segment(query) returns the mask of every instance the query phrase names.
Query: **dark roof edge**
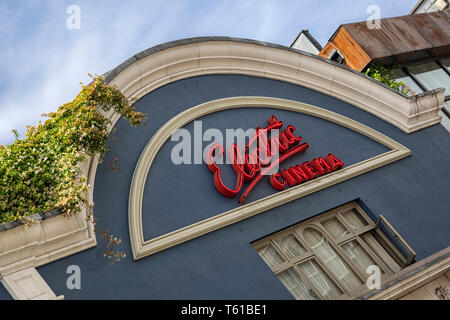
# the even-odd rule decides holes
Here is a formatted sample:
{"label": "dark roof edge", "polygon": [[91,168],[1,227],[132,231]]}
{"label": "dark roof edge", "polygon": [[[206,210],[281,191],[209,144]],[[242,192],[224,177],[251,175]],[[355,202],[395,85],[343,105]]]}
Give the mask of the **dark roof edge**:
{"label": "dark roof edge", "polygon": [[300,50],[273,43],[249,39],[223,36],[207,36],[203,37],[196,37],[177,40],[164,43],[151,47],[136,54],[122,63],[115,68],[103,74],[105,77],[107,84],[122,71],[137,61],[152,54],[171,48],[184,45],[202,42],[215,41],[228,41],[252,44],[285,50],[320,60],[324,62],[338,67],[358,75],[382,86],[389,90],[406,98],[411,99],[415,97],[410,97],[378,81],[366,75],[341,64],[319,56]]}
{"label": "dark roof edge", "polygon": [[419,0],[410,11],[408,14],[409,15],[411,15],[415,13],[415,12],[418,8],[424,1],[425,0]]}
{"label": "dark roof edge", "polygon": [[316,48],[319,52],[322,50],[322,47],[318,41],[310,34],[308,30],[303,30],[305,35],[311,42]]}
{"label": "dark roof edge", "polygon": [[297,41],[300,36],[305,30],[301,30],[297,35],[294,40],[293,40],[289,46],[289,48],[292,48],[293,44]]}
{"label": "dark roof edge", "polygon": [[327,40],[327,44],[332,41],[338,32],[344,25],[340,25],[333,33],[330,37],[328,41]]}

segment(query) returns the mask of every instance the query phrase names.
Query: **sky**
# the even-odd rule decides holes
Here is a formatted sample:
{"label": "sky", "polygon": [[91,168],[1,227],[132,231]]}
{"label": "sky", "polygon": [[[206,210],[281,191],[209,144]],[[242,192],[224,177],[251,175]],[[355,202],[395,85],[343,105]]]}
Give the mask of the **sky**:
{"label": "sky", "polygon": [[[375,5],[379,7],[381,18],[406,15],[418,0],[213,0],[46,0],[0,0],[0,60],[2,64],[0,71],[0,144],[6,145],[14,142],[13,128],[23,135],[26,125],[34,125],[41,119],[41,114],[56,111],[61,104],[73,100],[80,89],[80,82],[89,83],[88,73],[95,74],[105,73],[140,51],[168,41],[199,36],[228,36],[253,39],[289,46],[300,30],[307,28],[323,47],[340,24],[365,20],[373,13],[367,13],[368,6]],[[74,26],[72,5],[79,6],[79,28],[68,28]]]}

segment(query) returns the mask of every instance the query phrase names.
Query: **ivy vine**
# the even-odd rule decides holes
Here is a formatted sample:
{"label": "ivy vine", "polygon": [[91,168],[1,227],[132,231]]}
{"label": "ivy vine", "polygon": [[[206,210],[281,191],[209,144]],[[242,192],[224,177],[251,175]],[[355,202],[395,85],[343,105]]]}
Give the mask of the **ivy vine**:
{"label": "ivy vine", "polygon": [[392,78],[393,73],[399,66],[386,66],[371,64],[364,73],[365,74],[374,79],[404,94],[408,94],[409,90],[402,81],[398,81]]}
{"label": "ivy vine", "polygon": [[108,85],[103,76],[96,76],[89,85],[81,85],[81,90],[74,100],[59,107],[57,112],[42,115],[49,118],[42,124],[40,120],[36,126],[27,126],[27,130],[24,138],[20,139],[16,130],[12,130],[16,138],[13,144],[6,146],[0,145],[0,223],[21,220],[26,220],[26,216],[55,209],[62,211],[67,217],[80,211],[83,206],[87,207],[91,215],[93,204],[89,203],[87,195],[88,186],[78,165],[89,157],[98,154],[102,156],[107,152],[108,127],[112,122],[98,110],[108,111],[112,109],[127,119],[132,126],[137,126],[145,122],[146,116],[142,113],[136,112],[129,102],[116,87]]}

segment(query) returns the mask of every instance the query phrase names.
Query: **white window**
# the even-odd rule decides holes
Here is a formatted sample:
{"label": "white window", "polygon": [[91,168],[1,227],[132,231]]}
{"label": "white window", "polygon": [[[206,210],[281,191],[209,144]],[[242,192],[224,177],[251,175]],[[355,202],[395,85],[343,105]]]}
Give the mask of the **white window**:
{"label": "white window", "polygon": [[261,257],[296,299],[308,300],[313,299],[345,299],[359,296],[367,292],[366,281],[369,276],[366,269],[370,266],[375,265],[380,268],[382,279],[399,271],[413,260],[415,253],[402,239],[382,216],[374,223],[356,202],[352,202],[264,238],[252,244]]}

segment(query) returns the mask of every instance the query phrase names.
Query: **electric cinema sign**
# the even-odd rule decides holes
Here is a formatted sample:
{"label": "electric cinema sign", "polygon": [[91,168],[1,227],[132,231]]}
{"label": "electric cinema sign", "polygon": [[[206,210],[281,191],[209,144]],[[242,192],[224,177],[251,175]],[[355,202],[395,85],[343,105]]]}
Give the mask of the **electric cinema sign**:
{"label": "electric cinema sign", "polygon": [[[284,161],[296,155],[304,152],[309,148],[309,144],[302,141],[302,136],[294,136],[295,126],[289,125],[282,131],[283,123],[272,115],[268,121],[268,125],[263,128],[256,128],[256,134],[249,141],[242,153],[235,142],[230,146],[229,151],[232,161],[232,167],[236,175],[236,182],[235,187],[231,189],[224,184],[221,177],[221,168],[217,165],[215,158],[224,154],[224,146],[217,143],[212,145],[208,153],[207,165],[209,170],[213,173],[213,179],[216,189],[223,195],[230,198],[236,197],[243,187],[243,182],[249,182],[249,184],[239,199],[239,203],[243,202],[250,192],[263,177],[269,175],[269,183],[276,190],[280,191],[285,189],[287,184],[291,187],[308,181],[340,169],[344,167],[344,163],[331,153],[324,158],[320,157],[311,160],[278,172],[271,173]],[[273,135],[268,138],[269,131]],[[274,132],[279,134],[274,136]]]}
{"label": "electric cinema sign", "polygon": [[[151,138],[139,157],[130,187],[128,210],[130,237],[134,260],[137,260],[269,210],[399,160],[411,155],[411,151],[399,143],[381,133],[354,120],[326,109],[300,102],[278,98],[245,96],[225,98],[206,102],[188,109],[178,114],[165,123]],[[282,130],[283,123],[273,116],[269,120],[265,128],[257,128],[246,145],[228,147],[227,154],[235,176],[235,184],[232,188],[224,185],[220,163],[217,159],[225,154],[224,146],[215,143],[207,150],[206,165],[213,175],[214,186],[224,196],[234,198],[240,194],[246,181],[248,185],[239,198],[242,205],[162,235],[149,239],[144,239],[143,212],[143,203],[145,183],[155,157],[174,132],[199,118],[225,110],[240,108],[266,108],[289,111],[325,120],[364,136],[386,147],[387,151],[356,163],[344,166],[341,160],[332,154],[301,163],[278,172],[279,164],[307,150],[310,145],[294,134],[295,126],[288,126]],[[271,186],[280,191],[246,203],[242,203],[257,184],[267,174]],[[145,214],[151,214],[152,209],[147,209]],[[278,135],[273,135],[273,130],[278,131]],[[270,140],[266,135],[270,131]],[[184,213],[180,207],[180,215]]]}

